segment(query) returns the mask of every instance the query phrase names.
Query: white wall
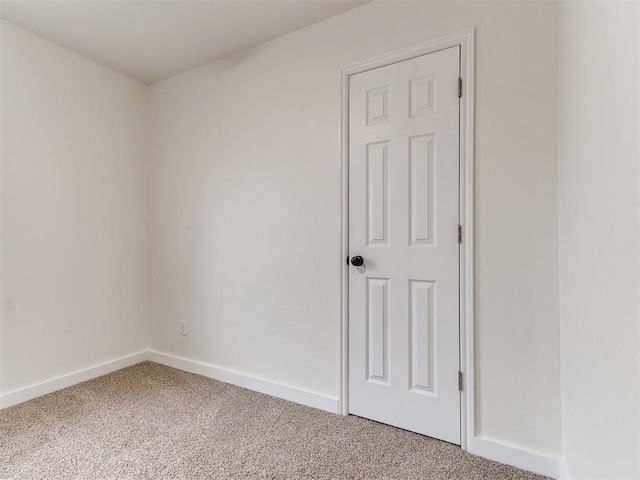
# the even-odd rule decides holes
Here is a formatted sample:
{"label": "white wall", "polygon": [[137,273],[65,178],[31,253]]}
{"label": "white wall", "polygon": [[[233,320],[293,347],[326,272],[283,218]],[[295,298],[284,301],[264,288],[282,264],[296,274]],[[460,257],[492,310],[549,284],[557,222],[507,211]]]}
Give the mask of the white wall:
{"label": "white wall", "polygon": [[563,449],[566,472],[571,479],[640,479],[640,369],[639,248],[640,82],[640,2],[560,2],[559,18],[559,190],[560,290]]}
{"label": "white wall", "polygon": [[[152,349],[337,397],[338,359],[340,240],[339,69],[343,65],[464,28],[477,27],[476,203],[477,209],[477,304],[478,430],[484,437],[553,457],[560,454],[560,410],[557,263],[557,173],[556,169],[557,69],[557,4],[548,2],[375,2],[241,53],[151,86],[152,157],[151,206]],[[177,321],[184,318],[190,321],[190,337],[179,336]]]}
{"label": "white wall", "polygon": [[144,85],[4,21],[2,25],[2,255],[2,289],[1,392],[6,393],[146,349],[148,334],[147,203],[148,151],[147,132],[148,96]]}

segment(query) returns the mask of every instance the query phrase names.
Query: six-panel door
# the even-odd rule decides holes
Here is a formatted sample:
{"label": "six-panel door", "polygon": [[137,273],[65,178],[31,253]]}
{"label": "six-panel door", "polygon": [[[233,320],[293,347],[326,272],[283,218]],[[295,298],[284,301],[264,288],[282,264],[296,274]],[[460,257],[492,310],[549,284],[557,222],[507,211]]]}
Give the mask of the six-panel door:
{"label": "six-panel door", "polygon": [[351,76],[349,87],[349,253],[364,257],[364,267],[349,267],[349,412],[460,445],[460,395],[458,389],[459,350],[459,246],[457,237],[459,189],[459,100],[457,91],[460,53],[459,46]]}

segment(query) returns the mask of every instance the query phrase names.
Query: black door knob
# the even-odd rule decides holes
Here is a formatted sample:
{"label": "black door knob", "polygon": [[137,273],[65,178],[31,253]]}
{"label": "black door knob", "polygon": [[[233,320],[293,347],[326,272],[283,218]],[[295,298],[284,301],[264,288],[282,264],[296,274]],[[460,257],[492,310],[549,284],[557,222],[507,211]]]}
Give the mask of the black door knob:
{"label": "black door knob", "polygon": [[353,256],[350,261],[352,266],[357,267],[361,266],[364,264],[364,260],[362,256]]}

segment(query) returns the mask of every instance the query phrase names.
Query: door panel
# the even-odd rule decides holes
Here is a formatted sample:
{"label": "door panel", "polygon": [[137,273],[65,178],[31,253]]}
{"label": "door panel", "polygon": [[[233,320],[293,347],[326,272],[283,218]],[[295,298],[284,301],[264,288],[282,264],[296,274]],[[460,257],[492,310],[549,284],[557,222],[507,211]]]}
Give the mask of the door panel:
{"label": "door panel", "polygon": [[459,247],[457,237],[459,189],[459,102],[457,91],[460,49],[455,47],[351,76],[349,87],[349,234],[350,254],[363,256],[366,264],[349,270],[349,409],[351,413],[459,444],[460,440],[460,394],[458,390],[459,348]]}

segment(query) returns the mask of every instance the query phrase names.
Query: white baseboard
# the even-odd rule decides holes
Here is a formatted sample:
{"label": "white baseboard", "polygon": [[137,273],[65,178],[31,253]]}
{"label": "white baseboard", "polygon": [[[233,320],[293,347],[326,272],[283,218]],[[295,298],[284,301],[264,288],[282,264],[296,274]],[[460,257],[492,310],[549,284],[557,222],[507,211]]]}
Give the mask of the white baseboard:
{"label": "white baseboard", "polygon": [[147,350],[125,357],[120,358],[17,390],[0,395],[0,410],[92,379],[147,360],[235,385],[269,395],[323,410],[333,413],[338,413],[338,400],[325,395],[299,388],[278,383],[258,377],[217,367],[199,362],[154,351]]}
{"label": "white baseboard", "polygon": [[6,408],[65,388],[72,386],[85,381],[105,375],[129,366],[135,365],[148,359],[148,351],[143,351],[135,354],[119,358],[78,371],[36,384],[0,395],[0,409]]}
{"label": "white baseboard", "polygon": [[278,383],[262,378],[238,372],[183,358],[154,351],[148,351],[148,360],[161,364],[221,381],[262,393],[333,413],[338,413],[338,399],[314,392]]}
{"label": "white baseboard", "polygon": [[549,477],[559,479],[559,463],[558,459],[538,454],[507,445],[481,437],[476,437],[472,439],[469,452],[476,455]]}

